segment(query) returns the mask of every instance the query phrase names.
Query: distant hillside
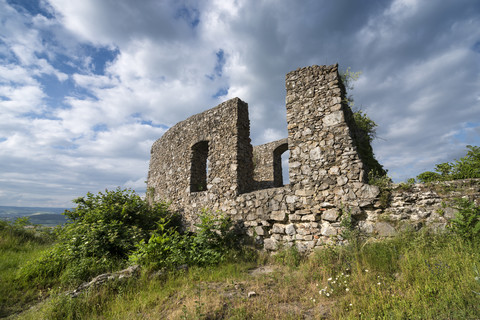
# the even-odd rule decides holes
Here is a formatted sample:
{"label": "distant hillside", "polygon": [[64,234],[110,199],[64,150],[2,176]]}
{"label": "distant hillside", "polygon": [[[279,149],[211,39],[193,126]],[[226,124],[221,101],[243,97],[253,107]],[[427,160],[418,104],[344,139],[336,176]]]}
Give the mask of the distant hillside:
{"label": "distant hillside", "polygon": [[29,217],[32,224],[39,224],[47,226],[53,226],[63,224],[67,221],[66,217],[61,214],[67,209],[65,208],[27,207],[5,206],[0,206],[0,219],[12,221],[20,217]]}

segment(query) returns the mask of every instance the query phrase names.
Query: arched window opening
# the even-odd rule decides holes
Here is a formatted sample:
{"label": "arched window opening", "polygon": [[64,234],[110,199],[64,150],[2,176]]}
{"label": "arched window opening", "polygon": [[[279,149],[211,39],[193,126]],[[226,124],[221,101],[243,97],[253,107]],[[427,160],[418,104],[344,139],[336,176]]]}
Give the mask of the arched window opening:
{"label": "arched window opening", "polygon": [[[273,167],[274,187],[280,187],[284,185],[284,181],[289,181],[288,174],[288,153],[287,155],[288,148],[288,144],[284,143],[279,146],[274,150],[273,155]],[[287,158],[286,165],[281,165],[283,164],[285,155]],[[284,179],[285,175],[284,171],[286,167],[286,179]]]}
{"label": "arched window opening", "polygon": [[191,160],[190,181],[190,192],[196,192],[205,191],[207,188],[208,162],[208,141],[200,141],[192,146]]}

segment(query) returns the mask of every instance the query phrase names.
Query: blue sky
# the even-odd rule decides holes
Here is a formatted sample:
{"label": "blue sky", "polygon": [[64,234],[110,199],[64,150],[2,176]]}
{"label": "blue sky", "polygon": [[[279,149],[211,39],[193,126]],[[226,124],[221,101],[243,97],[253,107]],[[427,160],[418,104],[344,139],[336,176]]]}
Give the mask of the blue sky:
{"label": "blue sky", "polygon": [[433,0],[337,1],[323,0],[277,1],[207,0],[203,1],[55,0],[0,0],[0,205],[35,206],[71,206],[71,200],[84,194],[118,187],[128,187],[144,192],[151,146],[169,127],[189,116],[215,106],[226,99],[238,97],[249,103],[252,143],[259,144],[286,137],[284,74],[303,66],[339,63],[341,67],[363,72],[352,91],[357,107],[363,109],[378,125],[374,153],[396,181],[401,181],[433,168],[436,163],[450,161],[465,154],[467,144],[480,145],[480,2],[476,0]]}

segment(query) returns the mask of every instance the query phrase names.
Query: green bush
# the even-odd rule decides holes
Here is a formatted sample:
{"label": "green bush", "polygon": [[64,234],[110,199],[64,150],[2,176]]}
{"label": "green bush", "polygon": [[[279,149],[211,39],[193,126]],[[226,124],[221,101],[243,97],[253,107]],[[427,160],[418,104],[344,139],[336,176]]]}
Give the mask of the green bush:
{"label": "green bush", "polygon": [[466,156],[462,157],[462,158],[451,163],[442,163],[435,166],[435,172],[429,171],[424,172],[417,176],[418,180],[424,183],[439,181],[446,181],[462,179],[480,178],[480,147],[468,145],[467,148],[468,150]]}
{"label": "green bush", "polygon": [[90,193],[73,201],[77,206],[72,211],[66,210],[64,214],[71,220],[63,228],[59,229],[59,239],[57,244],[43,255],[40,259],[27,264],[20,273],[24,279],[36,279],[43,284],[49,283],[51,279],[59,277],[63,283],[76,282],[86,280],[97,274],[123,266],[127,261],[128,255],[136,249],[135,245],[143,240],[147,240],[156,227],[156,222],[162,219],[168,219],[170,224],[179,224],[178,217],[168,211],[168,204],[160,203],[151,206],[132,190],[123,190],[118,188],[114,191],[106,191],[97,195]]}
{"label": "green bush", "polygon": [[231,219],[224,215],[204,210],[199,217],[200,223],[196,225],[197,230],[193,233],[187,233],[181,234],[176,228],[167,226],[169,221],[164,219],[157,223],[157,230],[153,233],[148,242],[142,241],[137,245],[137,250],[130,256],[130,260],[134,263],[138,263],[154,269],[164,268],[168,269],[184,265],[197,265],[201,266],[217,264],[225,259],[229,251],[237,246],[236,234]]}
{"label": "green bush", "polygon": [[475,205],[474,201],[470,201],[467,199],[461,198],[456,200],[454,206],[458,211],[454,219],[450,221],[452,230],[461,237],[466,240],[471,240],[480,239],[480,206]]}

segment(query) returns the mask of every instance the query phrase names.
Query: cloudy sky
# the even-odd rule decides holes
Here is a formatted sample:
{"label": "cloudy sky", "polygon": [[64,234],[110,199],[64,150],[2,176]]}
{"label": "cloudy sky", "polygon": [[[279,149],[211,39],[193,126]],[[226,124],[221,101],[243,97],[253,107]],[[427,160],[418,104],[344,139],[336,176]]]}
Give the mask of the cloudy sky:
{"label": "cloudy sky", "polygon": [[381,0],[363,1],[301,0],[297,1],[257,0],[166,1],[158,0],[0,0],[0,205],[35,206],[71,206],[72,198],[118,186],[132,188],[144,193],[151,144],[171,126],[187,117],[212,107],[229,98],[238,97],[249,103],[252,139],[254,145],[286,137],[285,73],[303,66],[340,63],[340,68],[363,72],[352,91],[356,107],[362,108],[378,125],[378,138],[374,144],[375,155],[397,182],[434,168],[435,163],[450,161],[465,154],[465,145],[480,145],[480,0]]}

